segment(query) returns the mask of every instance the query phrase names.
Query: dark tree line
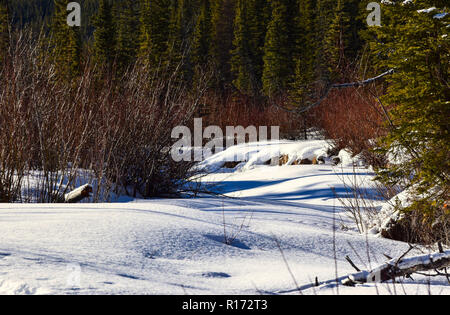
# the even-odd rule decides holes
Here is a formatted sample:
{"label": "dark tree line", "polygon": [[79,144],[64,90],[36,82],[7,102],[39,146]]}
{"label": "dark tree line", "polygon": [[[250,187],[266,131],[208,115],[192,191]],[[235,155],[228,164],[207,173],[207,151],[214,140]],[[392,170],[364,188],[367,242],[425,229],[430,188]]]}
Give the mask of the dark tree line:
{"label": "dark tree line", "polygon": [[199,70],[214,69],[214,87],[222,89],[234,89],[249,96],[274,96],[285,94],[301,97],[302,87],[315,80],[342,80],[344,74],[359,55],[364,42],[359,34],[365,29],[362,19],[366,13],[364,3],[358,0],[142,0],[96,0],[82,1],[82,25],[80,29],[70,29],[64,25],[67,14],[65,8],[69,0],[10,1],[1,0],[9,5],[10,19],[17,28],[29,25],[36,29],[44,29],[53,40],[56,59],[71,64],[61,67],[76,75],[84,51],[92,52],[96,62],[110,69],[113,63],[119,70],[125,69],[139,57],[144,59],[153,67],[169,64],[176,65],[182,60],[183,79],[188,83],[195,79]]}

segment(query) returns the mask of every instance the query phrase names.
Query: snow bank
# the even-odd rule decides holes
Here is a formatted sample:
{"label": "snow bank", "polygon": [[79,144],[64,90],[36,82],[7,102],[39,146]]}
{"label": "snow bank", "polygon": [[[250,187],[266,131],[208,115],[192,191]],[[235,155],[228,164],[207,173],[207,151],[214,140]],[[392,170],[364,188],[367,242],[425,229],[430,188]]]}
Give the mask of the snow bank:
{"label": "snow bank", "polygon": [[412,196],[411,189],[407,189],[397,195],[383,205],[378,215],[373,227],[370,229],[369,233],[380,236],[381,231],[390,228],[388,227],[402,219],[403,215],[399,210],[400,209],[410,206],[412,202]]}
{"label": "snow bank", "polygon": [[242,162],[238,167],[239,170],[249,170],[262,165],[270,164],[272,159],[284,156],[288,156],[288,162],[285,164],[290,165],[296,161],[304,159],[312,160],[316,157],[322,156],[326,156],[326,152],[330,149],[330,145],[327,141],[321,140],[314,140],[310,141],[274,141],[262,142],[243,144],[231,147],[222,152],[215,154],[198,165],[199,169],[211,172],[219,171],[227,162]]}
{"label": "snow bank", "polygon": [[352,153],[345,149],[340,151],[338,156],[340,161],[341,166],[350,167],[354,166],[356,167],[360,167],[364,166],[364,163],[360,155],[353,156]]}

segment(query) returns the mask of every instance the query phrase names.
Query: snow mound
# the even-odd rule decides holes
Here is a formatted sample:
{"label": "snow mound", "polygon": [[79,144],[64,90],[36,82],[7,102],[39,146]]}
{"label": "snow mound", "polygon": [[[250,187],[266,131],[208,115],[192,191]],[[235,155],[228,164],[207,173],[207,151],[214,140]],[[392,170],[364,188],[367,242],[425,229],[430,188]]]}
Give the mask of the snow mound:
{"label": "snow mound", "polygon": [[274,141],[250,143],[238,145],[229,148],[222,152],[215,154],[199,164],[198,169],[210,172],[214,172],[219,170],[225,166],[227,162],[235,162],[237,169],[243,171],[250,170],[262,165],[270,165],[272,160],[284,156],[289,157],[286,165],[290,165],[299,160],[307,159],[311,161],[315,158],[322,156],[326,156],[328,151],[331,147],[329,143],[323,140],[313,140],[309,141],[302,141],[298,142],[290,141]]}
{"label": "snow mound", "polygon": [[412,197],[411,191],[408,189],[403,191],[384,204],[381,209],[378,215],[378,219],[375,226],[368,232],[371,234],[380,235],[381,231],[386,229],[392,224],[399,221],[402,217],[402,214],[397,209],[408,207],[411,203]]}

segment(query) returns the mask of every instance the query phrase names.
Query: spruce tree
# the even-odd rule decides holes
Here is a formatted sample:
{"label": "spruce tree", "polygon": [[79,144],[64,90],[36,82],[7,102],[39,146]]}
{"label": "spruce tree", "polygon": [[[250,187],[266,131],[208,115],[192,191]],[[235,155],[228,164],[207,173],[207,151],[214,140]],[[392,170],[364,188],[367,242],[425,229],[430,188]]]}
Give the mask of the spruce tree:
{"label": "spruce tree", "polygon": [[335,9],[335,13],[325,37],[325,51],[327,58],[329,70],[332,76],[332,80],[335,80],[338,75],[340,69],[344,68],[345,58],[345,48],[348,43],[346,40],[345,36],[350,19],[344,10],[344,0],[338,0]]}
{"label": "spruce tree", "polygon": [[262,79],[264,67],[264,60],[266,36],[272,12],[270,1],[263,1],[253,1],[252,4],[251,24],[250,26],[252,35],[250,39],[251,46],[254,51],[253,55],[255,76],[258,80],[261,87],[262,85]]}
{"label": "spruce tree", "polygon": [[308,95],[310,94],[309,87],[316,79],[317,55],[317,50],[319,46],[317,44],[317,38],[319,35],[316,29],[317,8],[315,0],[300,0],[299,7],[299,14],[296,20],[298,31],[297,44],[297,55],[295,59],[295,77],[292,86],[292,90],[291,94],[299,105],[303,105]]}
{"label": "spruce tree", "polygon": [[211,5],[210,0],[200,0],[201,2],[199,16],[198,16],[194,32],[193,41],[193,50],[192,59],[193,63],[197,66],[204,67],[208,62],[210,55],[211,47],[210,49],[211,41]]}
{"label": "spruce tree", "polygon": [[170,25],[171,9],[174,9],[173,1],[169,0],[142,0],[140,8],[140,23],[141,27],[140,36],[140,42],[139,55],[155,67],[164,61],[164,56],[168,49],[168,41]]}
{"label": "spruce tree", "polygon": [[268,27],[264,49],[264,56],[263,85],[264,93],[268,96],[273,96],[287,91],[293,79],[295,65],[294,56],[296,53],[296,37],[297,33],[296,26],[294,22],[295,16],[298,11],[297,2],[292,0],[288,1],[278,0],[271,0],[272,10],[271,20]]}
{"label": "spruce tree", "polygon": [[235,18],[233,46],[231,64],[234,77],[233,85],[242,92],[250,95],[257,96],[261,94],[262,86],[261,80],[263,69],[264,38],[266,37],[268,14],[267,8],[268,4],[266,0],[237,0]]}
{"label": "spruce tree", "polygon": [[254,73],[252,68],[251,51],[250,41],[251,33],[249,22],[249,18],[250,14],[249,9],[249,0],[237,0],[235,20],[235,37],[233,42],[234,48],[232,52],[232,70],[235,76],[235,78],[233,82],[236,88],[242,92],[254,94],[259,89],[255,83]]}
{"label": "spruce tree", "polygon": [[416,200],[404,211],[421,211],[423,221],[430,225],[443,220],[450,220],[448,210],[443,212],[443,206],[449,199],[450,143],[449,126],[450,108],[450,89],[448,83],[450,72],[450,41],[447,35],[450,22],[449,15],[446,11],[446,1],[433,1],[423,0],[406,3],[393,2],[383,5],[383,15],[382,26],[370,29],[377,38],[370,43],[373,50],[373,59],[378,69],[395,69],[395,73],[388,77],[387,93],[382,99],[386,106],[391,106],[390,116],[393,124],[387,137],[383,138],[380,145],[385,153],[397,158],[397,162],[379,171],[380,178],[390,184],[403,184],[417,192]]}
{"label": "spruce tree", "polygon": [[117,34],[116,44],[115,48],[118,72],[121,73],[124,71],[136,60],[140,44],[139,43],[140,36],[139,33],[140,29],[139,18],[139,9],[135,0],[124,0],[120,2],[117,2],[114,11]]}
{"label": "spruce tree", "polygon": [[110,70],[115,59],[116,53],[116,31],[113,14],[113,4],[111,0],[100,0],[98,12],[94,18],[94,25],[95,29],[94,34],[94,47],[95,61],[100,65],[105,65]]}
{"label": "spruce tree", "polygon": [[359,0],[337,0],[334,12],[324,39],[324,53],[327,63],[331,81],[342,80],[346,80],[351,79],[349,64],[354,64],[362,46],[362,42],[359,33],[363,28],[359,15]]}
{"label": "spruce tree", "polygon": [[193,33],[195,26],[195,13],[197,9],[197,4],[198,0],[171,0],[170,11],[171,13],[168,42],[168,47],[165,59],[169,66],[173,70],[178,69],[183,81],[188,83],[192,81],[193,74],[192,55],[192,47]]}
{"label": "spruce tree", "polygon": [[7,0],[0,0],[0,66],[4,61],[6,57],[8,46],[9,48],[9,27],[10,23],[9,18],[9,13]]}
{"label": "spruce tree", "polygon": [[332,81],[330,73],[329,59],[327,55],[326,40],[326,34],[328,34],[335,14],[336,0],[317,0],[317,10],[316,21],[315,25],[316,33],[316,66],[315,73],[316,79],[328,83]]}
{"label": "spruce tree", "polygon": [[211,56],[211,62],[216,70],[215,83],[216,87],[223,89],[232,84],[231,67],[231,51],[233,47],[234,22],[235,8],[236,0],[217,0],[212,2],[211,7],[211,39],[209,56]]}
{"label": "spruce tree", "polygon": [[80,74],[81,60],[81,43],[80,28],[75,26],[71,28],[67,23],[67,6],[70,1],[66,0],[54,0],[54,12],[52,17],[50,30],[51,32],[51,38],[50,42],[51,46],[51,53],[55,63],[57,73],[60,79],[69,80]]}

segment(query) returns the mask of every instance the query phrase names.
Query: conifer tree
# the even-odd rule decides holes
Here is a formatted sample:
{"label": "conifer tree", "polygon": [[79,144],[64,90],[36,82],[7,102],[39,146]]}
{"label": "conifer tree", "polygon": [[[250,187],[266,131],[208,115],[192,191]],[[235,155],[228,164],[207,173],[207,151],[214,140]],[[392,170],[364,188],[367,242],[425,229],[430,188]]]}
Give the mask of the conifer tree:
{"label": "conifer tree", "polygon": [[66,0],[54,0],[54,11],[51,22],[51,40],[52,54],[56,67],[59,78],[64,80],[69,80],[80,74],[81,60],[81,43],[80,30],[78,26],[70,27],[67,23],[67,6],[70,1]]}
{"label": "conifer tree", "polygon": [[315,30],[316,28],[316,62],[315,73],[316,79],[326,82],[332,82],[331,76],[329,70],[329,60],[326,51],[326,34],[329,33],[329,29],[335,15],[336,0],[317,0],[316,5],[317,3]]}
{"label": "conifer tree", "polygon": [[319,46],[317,44],[317,38],[319,35],[316,30],[317,7],[315,0],[300,0],[299,7],[299,14],[296,20],[298,31],[298,35],[296,44],[298,54],[295,61],[295,77],[292,86],[292,91],[291,95],[296,99],[297,103],[301,105],[303,104],[308,93],[308,87],[315,79],[317,63],[316,53]]}
{"label": "conifer tree", "polygon": [[251,46],[254,51],[253,53],[254,67],[255,77],[258,78],[258,85],[262,88],[262,81],[264,66],[264,60],[266,36],[268,28],[269,23],[271,18],[272,10],[270,1],[264,0],[266,1],[253,1],[252,4],[251,25],[252,35],[250,39]]}
{"label": "conifer tree", "polygon": [[211,37],[210,50],[211,62],[216,70],[216,82],[213,83],[219,88],[224,88],[228,85],[230,85],[232,80],[231,75],[231,51],[233,47],[234,29],[235,0],[218,0],[212,1],[211,8]]}
{"label": "conifer tree", "polygon": [[249,18],[250,14],[249,9],[249,0],[237,0],[235,20],[235,37],[233,43],[234,47],[232,61],[232,70],[235,76],[233,83],[238,90],[248,93],[254,94],[259,89],[255,83],[256,79],[252,68],[251,51],[250,41],[251,33],[249,22]]}
{"label": "conifer tree", "polygon": [[379,69],[394,68],[396,73],[388,77],[387,95],[381,100],[393,108],[390,112],[393,125],[390,129],[389,135],[380,141],[380,145],[385,153],[390,152],[391,156],[398,158],[398,162],[379,172],[380,178],[391,184],[402,184],[413,188],[417,193],[417,199],[406,210],[421,210],[423,222],[431,225],[436,223],[439,215],[447,215],[446,220],[450,220],[448,211],[443,213],[443,204],[449,200],[450,143],[449,126],[450,108],[449,104],[450,90],[448,83],[450,72],[450,41],[447,35],[450,22],[449,15],[446,11],[446,1],[436,1],[423,0],[404,3],[394,2],[383,4],[383,14],[382,27],[371,28],[377,38],[370,43],[373,50],[373,59]]}
{"label": "conifer tree", "polygon": [[295,1],[271,0],[272,10],[271,20],[268,27],[264,49],[264,68],[262,81],[265,95],[272,96],[287,91],[290,84],[293,78],[294,60],[296,36],[297,33],[294,21],[294,12],[298,12]]}
{"label": "conifer tree", "polygon": [[170,25],[171,11],[171,7],[173,10],[173,5],[171,0],[142,0],[140,10],[140,23],[141,27],[140,36],[140,44],[139,55],[152,64],[158,66],[163,60],[164,56],[168,49],[168,41]]}
{"label": "conifer tree", "polygon": [[100,65],[106,65],[109,70],[110,70],[116,56],[116,39],[117,39],[113,13],[113,4],[111,0],[100,0],[98,12],[94,18],[94,24],[95,28],[94,35],[94,50],[96,62]]}
{"label": "conifer tree", "polygon": [[123,72],[133,61],[135,61],[138,54],[140,37],[139,33],[140,29],[139,18],[139,9],[135,0],[124,0],[120,2],[117,2],[114,11],[117,34],[116,46],[115,46],[117,66],[119,73]]}
{"label": "conifer tree", "polygon": [[261,80],[263,63],[262,61],[264,42],[267,27],[266,23],[267,19],[267,1],[259,0],[237,0],[235,18],[233,47],[231,63],[232,67],[232,71],[235,77],[233,83],[236,88],[242,92],[251,95],[256,96],[260,94],[262,89],[262,85]]}
{"label": "conifer tree", "polygon": [[9,27],[10,23],[9,18],[9,13],[7,0],[0,0],[0,65],[4,62],[9,44]]}
{"label": "conifer tree", "polygon": [[211,50],[210,46],[211,44],[211,5],[210,0],[201,0],[200,9],[199,16],[198,16],[194,32],[193,41],[193,50],[192,59],[193,63],[197,66],[204,67],[207,63],[210,58],[209,54]]}
{"label": "conifer tree", "polygon": [[170,8],[171,14],[168,43],[168,48],[166,54],[166,61],[172,69],[180,68],[179,72],[184,82],[191,82],[193,76],[192,53],[192,37],[195,26],[195,14],[197,7],[197,0],[172,0]]}
{"label": "conifer tree", "polygon": [[337,0],[334,12],[324,39],[324,54],[327,61],[328,69],[331,81],[342,80],[346,80],[350,79],[349,73],[352,70],[348,68],[349,64],[354,63],[362,46],[362,42],[359,33],[363,28],[359,18],[359,1],[351,0]]}
{"label": "conifer tree", "polygon": [[329,70],[332,75],[332,80],[336,78],[338,71],[342,68],[345,61],[345,55],[344,51],[347,44],[345,39],[345,35],[350,19],[344,10],[344,0],[338,0],[335,9],[335,13],[325,37],[325,51],[327,58]]}

